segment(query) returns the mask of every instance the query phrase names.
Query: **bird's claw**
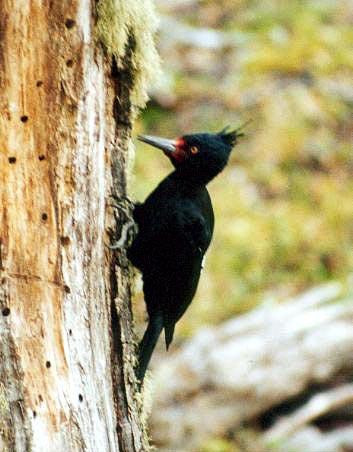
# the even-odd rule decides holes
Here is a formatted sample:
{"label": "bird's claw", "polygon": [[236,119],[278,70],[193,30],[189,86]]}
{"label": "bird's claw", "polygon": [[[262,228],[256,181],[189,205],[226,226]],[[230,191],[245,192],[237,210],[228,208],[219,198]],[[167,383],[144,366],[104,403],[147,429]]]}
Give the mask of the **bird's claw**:
{"label": "bird's claw", "polygon": [[122,226],[120,238],[119,240],[111,245],[108,245],[108,248],[112,250],[117,250],[117,249],[121,250],[125,248],[129,248],[133,241],[137,233],[137,227],[136,223],[132,220],[130,220]]}
{"label": "bird's claw", "polygon": [[109,196],[117,203],[108,204],[108,206],[112,207],[119,210],[124,212],[123,213],[130,218],[135,207],[135,204],[131,199],[124,195],[119,197],[119,196],[112,194]]}
{"label": "bird's claw", "polygon": [[[107,245],[109,249],[114,250],[122,250],[128,248],[132,243],[137,233],[137,226],[132,217],[132,213],[135,207],[135,203],[126,196],[119,197],[113,194],[109,196],[117,203],[108,204],[108,206],[118,210],[123,216],[124,223],[122,224],[120,236],[119,240],[114,243]],[[116,233],[110,227],[109,231],[110,237],[115,236]]]}

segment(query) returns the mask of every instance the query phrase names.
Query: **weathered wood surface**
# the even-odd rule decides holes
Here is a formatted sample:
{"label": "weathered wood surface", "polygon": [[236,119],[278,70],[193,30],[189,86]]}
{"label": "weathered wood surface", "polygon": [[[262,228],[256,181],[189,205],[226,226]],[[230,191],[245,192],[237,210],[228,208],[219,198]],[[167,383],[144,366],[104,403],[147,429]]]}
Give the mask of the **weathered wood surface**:
{"label": "weathered wood surface", "polygon": [[152,415],[152,436],[161,450],[186,451],[195,450],[207,438],[213,435],[222,435],[259,415],[274,406],[302,393],[309,384],[329,382],[339,371],[353,371],[353,296],[346,294],[341,284],[333,283],[312,290],[290,301],[281,304],[265,305],[243,316],[233,319],[218,327],[203,329],[180,350],[168,357],[164,356],[153,372],[154,400]]}
{"label": "weathered wood surface", "polygon": [[[2,0],[0,10],[0,284],[0,451],[7,451],[115,451],[137,451],[145,448],[132,377],[133,343],[131,324],[129,268],[123,254],[112,255],[105,245],[109,240],[104,228],[115,225],[114,215],[106,207],[111,193],[122,195],[126,189],[126,170],[132,118],[130,96],[134,81],[129,58],[116,65],[97,42],[94,29],[96,21],[95,2],[80,0],[68,2],[25,2]],[[118,222],[124,221],[123,215],[118,215]]]}

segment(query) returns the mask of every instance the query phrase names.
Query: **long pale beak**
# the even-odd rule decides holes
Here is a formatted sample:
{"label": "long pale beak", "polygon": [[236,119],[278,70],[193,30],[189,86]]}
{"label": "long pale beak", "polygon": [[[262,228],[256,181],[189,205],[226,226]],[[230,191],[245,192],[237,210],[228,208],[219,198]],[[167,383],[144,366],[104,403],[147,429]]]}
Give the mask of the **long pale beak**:
{"label": "long pale beak", "polygon": [[139,135],[138,138],[141,141],[151,145],[162,150],[167,153],[172,153],[176,151],[176,141],[159,137],[144,135]]}

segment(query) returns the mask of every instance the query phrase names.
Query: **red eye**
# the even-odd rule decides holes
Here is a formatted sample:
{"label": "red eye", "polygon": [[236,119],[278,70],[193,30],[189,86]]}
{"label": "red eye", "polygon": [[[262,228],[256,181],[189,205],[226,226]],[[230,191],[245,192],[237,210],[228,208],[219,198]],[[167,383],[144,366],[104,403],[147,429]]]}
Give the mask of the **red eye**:
{"label": "red eye", "polygon": [[199,149],[195,146],[191,146],[190,150],[192,154],[197,154],[199,151]]}

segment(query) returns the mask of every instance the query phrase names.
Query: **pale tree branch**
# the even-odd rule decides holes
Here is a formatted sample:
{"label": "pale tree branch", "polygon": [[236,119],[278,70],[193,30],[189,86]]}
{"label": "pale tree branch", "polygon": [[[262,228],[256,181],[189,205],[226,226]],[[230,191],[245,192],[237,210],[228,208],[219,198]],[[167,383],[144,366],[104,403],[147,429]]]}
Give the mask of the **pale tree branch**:
{"label": "pale tree branch", "polygon": [[344,405],[353,404],[353,384],[346,384],[335,388],[315,395],[304,405],[299,409],[289,416],[281,419],[272,427],[267,431],[264,437],[266,441],[271,442],[276,441],[291,434],[309,424],[319,417],[331,412]]}

